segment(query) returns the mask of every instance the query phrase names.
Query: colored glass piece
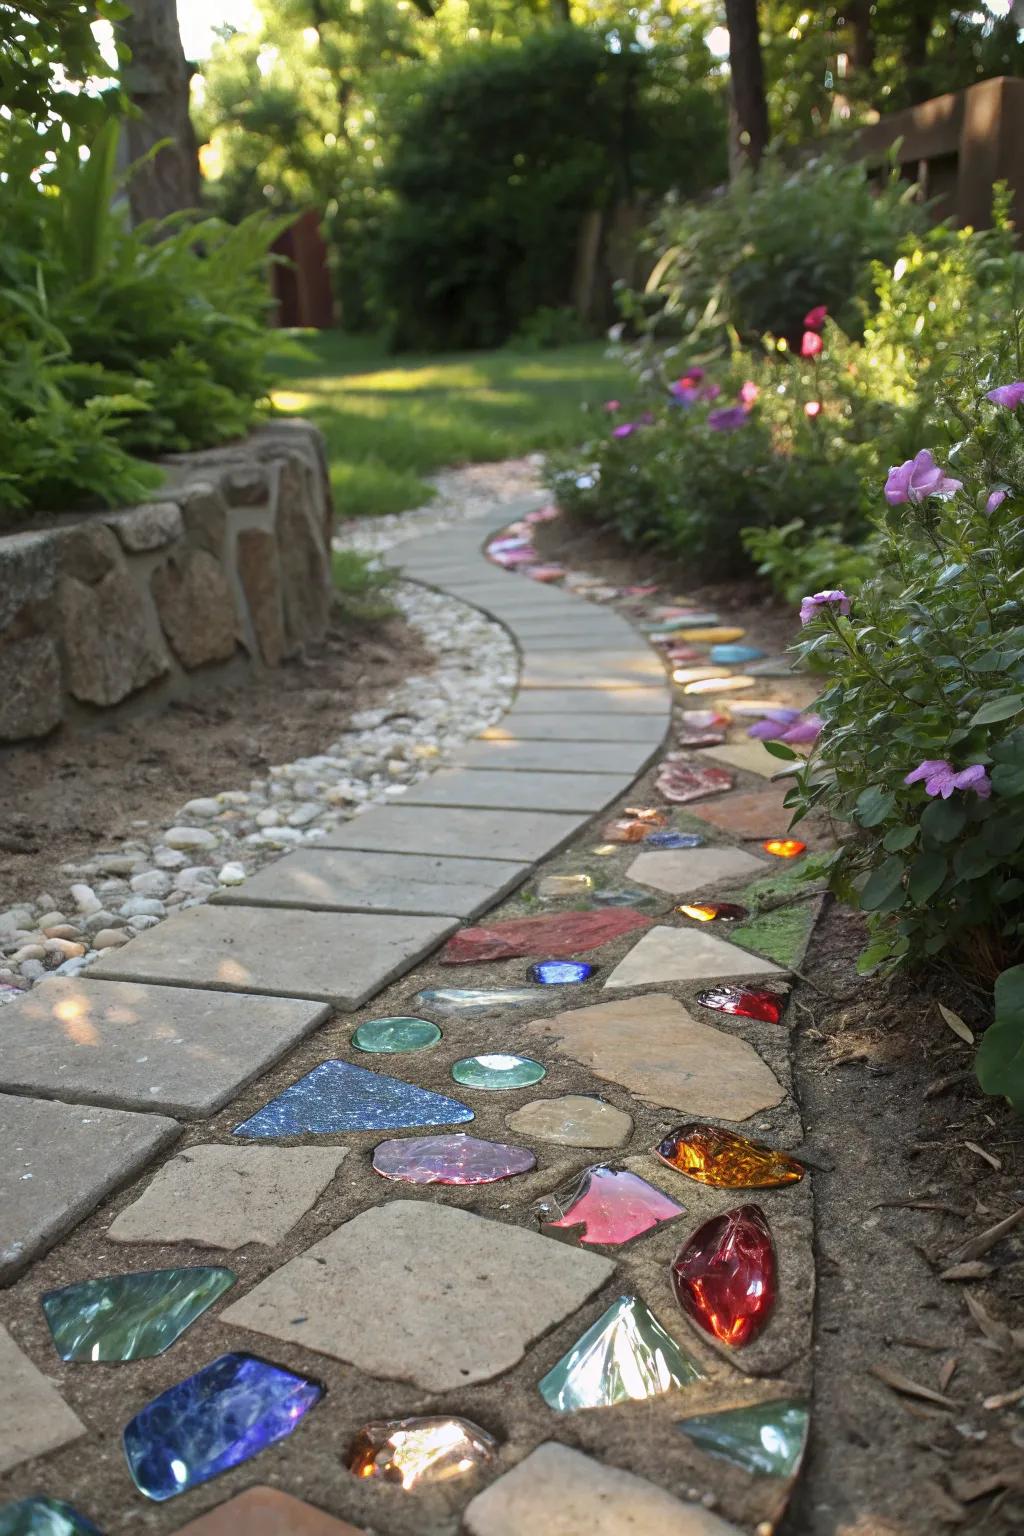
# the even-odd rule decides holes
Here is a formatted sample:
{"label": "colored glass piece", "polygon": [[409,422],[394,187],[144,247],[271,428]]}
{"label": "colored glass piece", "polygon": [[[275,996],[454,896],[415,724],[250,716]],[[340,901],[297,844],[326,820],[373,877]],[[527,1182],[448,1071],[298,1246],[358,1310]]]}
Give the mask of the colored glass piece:
{"label": "colored glass piece", "polygon": [[548,875],[541,878],[537,886],[537,897],[542,900],[561,900],[588,896],[593,886],[593,881],[590,875],[581,873],[565,875]]}
{"label": "colored glass piece", "polygon": [[777,1272],[774,1245],[765,1215],[757,1205],[745,1205],[708,1220],[695,1231],[673,1260],[671,1272],[673,1286],[679,1306],[700,1328],[724,1344],[736,1349],[750,1343],[764,1328],[773,1309],[777,1291]]}
{"label": "colored glass piece", "polygon": [[656,788],[672,803],[683,804],[731,790],[735,781],[733,774],[724,769],[713,767],[693,767],[675,760],[671,755],[663,761],[656,780]]}
{"label": "colored glass piece", "polygon": [[469,1015],[504,1009],[534,1006],[538,998],[537,988],[527,987],[512,988],[447,988],[425,989],[415,996],[414,1001],[417,1005],[443,1016],[464,1014]]}
{"label": "colored glass piece", "polygon": [[311,1380],[247,1354],[227,1353],[153,1399],[127,1424],[122,1437],[130,1474],[138,1490],[153,1501],[164,1501],[186,1491],[255,1456],[268,1445],[292,1433],[305,1413],[323,1397],[323,1388]]}
{"label": "colored glass piece", "polygon": [[607,842],[593,847],[590,851],[592,855],[599,857],[607,857],[615,854],[618,850],[615,844]]}
{"label": "colored glass piece", "polygon": [[16,1501],[0,1506],[0,1536],[102,1536],[97,1527],[65,1501],[41,1496]]}
{"label": "colored glass piece", "polygon": [[673,829],[653,831],[645,840],[648,847],[659,849],[690,849],[704,846],[704,838],[698,834],[684,833]]}
{"label": "colored glass piece", "polygon": [[768,716],[794,720],[799,717],[800,711],[780,700],[774,699],[757,698],[739,701],[730,701],[728,707],[733,716],[744,718],[760,718]]}
{"label": "colored glass piece", "polygon": [[763,658],[765,654],[763,650],[753,646],[736,643],[719,643],[712,646],[710,654],[711,663],[729,665],[739,665],[759,660]]}
{"label": "colored glass piece", "polygon": [[578,1239],[582,1245],[620,1245],[683,1213],[683,1207],[635,1173],[601,1164],[587,1169],[566,1194],[552,1196],[538,1207],[545,1226],[562,1229],[581,1228]]}
{"label": "colored glass piece", "polygon": [[728,676],[694,681],[687,684],[684,689],[684,694],[702,696],[712,694],[737,692],[755,686],[756,679],[743,675],[733,674]]}
{"label": "colored glass piece", "polygon": [[699,1183],[716,1188],[751,1189],[781,1187],[801,1180],[806,1172],[803,1164],[785,1153],[750,1140],[730,1130],[710,1124],[693,1122],[675,1128],[655,1149],[656,1155],[662,1162]]}
{"label": "colored glass piece", "polygon": [[[623,843],[633,843],[644,841],[650,829],[650,823],[632,818],[624,818],[606,824],[602,830],[602,836],[610,843],[618,844]],[[609,848],[609,852],[616,851]]]}
{"label": "colored glass piece", "polygon": [[365,1021],[356,1029],[351,1038],[351,1044],[357,1049],[366,1053],[391,1054],[416,1051],[428,1048],[441,1040],[442,1033],[438,1026],[429,1021],[413,1017],[393,1016]]}
{"label": "colored glass piece", "polygon": [[426,1416],[388,1421],[373,1421],[363,1426],[350,1447],[346,1463],[349,1471],[361,1479],[374,1479],[398,1484],[407,1492],[419,1486],[449,1482],[493,1460],[498,1448],[496,1439],[477,1425],[460,1417]]}
{"label": "colored glass piece", "polygon": [[709,627],[687,628],[680,630],[681,638],[698,643],[708,644],[733,642],[741,640],[744,636],[745,632],[743,628],[717,625],[713,625]]}
{"label": "colored glass piece", "polygon": [[592,964],[574,960],[552,959],[537,962],[530,967],[529,974],[531,980],[542,985],[564,985],[584,982],[594,975],[597,968]]}
{"label": "colored glass piece", "polygon": [[329,1134],[341,1131],[378,1130],[463,1123],[474,1118],[473,1111],[459,1101],[419,1088],[413,1084],[336,1059],[321,1063],[233,1130],[236,1136],[276,1138],[304,1134]]}
{"label": "colored glass piece", "polygon": [[726,1460],[750,1473],[788,1479],[796,1473],[803,1455],[808,1429],[808,1411],[806,1403],[793,1399],[778,1399],[751,1406],[691,1417],[677,1422],[677,1426],[704,1452]]}
{"label": "colored glass piece", "polygon": [[747,907],[732,903],[712,901],[679,904],[675,910],[679,913],[696,921],[705,922],[716,920],[738,920],[749,916]]}
{"label": "colored glass piece", "polygon": [[122,1362],[154,1357],[166,1351],[209,1307],[235,1283],[236,1275],[227,1268],[209,1266],[172,1268],[108,1276],[77,1283],[45,1293],[40,1300],[58,1353],[62,1361]]}
{"label": "colored glass piece", "polygon": [[466,1185],[489,1183],[529,1171],[536,1166],[536,1157],[530,1150],[476,1138],[460,1132],[439,1136],[392,1139],[379,1144],[373,1153],[372,1166],[377,1173],[390,1180],[414,1184]]}
{"label": "colored glass piece", "polygon": [[719,986],[700,992],[697,996],[697,1002],[707,1008],[740,1017],[747,1017],[764,1022],[780,1023],[786,1000],[778,994],[768,991],[729,986]]}
{"label": "colored glass piece", "polygon": [[459,930],[449,939],[440,956],[441,963],[447,965],[472,964],[539,954],[551,959],[566,959],[581,951],[588,951],[624,934],[649,925],[649,919],[633,912],[599,911],[571,911],[496,922]]}
{"label": "colored glass piece", "polygon": [[450,1073],[454,1080],[464,1086],[491,1091],[512,1090],[530,1086],[546,1077],[546,1069],[542,1064],[532,1059],[510,1054],[491,1053],[463,1058],[454,1063]]}
{"label": "colored glass piece", "polygon": [[666,820],[664,812],[660,808],[654,807],[627,806],[624,811],[624,815],[637,820],[644,821],[655,826],[664,825]]}
{"label": "colored glass piece", "polygon": [[729,718],[718,710],[687,710],[682,712],[677,740],[679,746],[685,748],[693,748],[722,745],[725,741]]}
{"label": "colored glass piece", "polygon": [[796,857],[805,852],[807,847],[806,843],[797,839],[787,838],[773,838],[765,841],[762,845],[764,851],[779,858],[788,859]]}
{"label": "colored glass piece", "polygon": [[662,1327],[654,1315],[638,1297],[621,1295],[541,1380],[538,1388],[547,1405],[557,1412],[565,1413],[648,1399],[705,1378],[704,1374]]}
{"label": "colored glass piece", "polygon": [[626,889],[622,890],[609,889],[594,892],[592,899],[594,903],[602,906],[643,908],[656,911],[660,906],[658,899],[649,892]]}
{"label": "colored glass piece", "polygon": [[673,670],[672,676],[674,682],[689,691],[690,685],[698,682],[722,679],[729,675],[729,668],[704,664],[692,667],[677,668]]}

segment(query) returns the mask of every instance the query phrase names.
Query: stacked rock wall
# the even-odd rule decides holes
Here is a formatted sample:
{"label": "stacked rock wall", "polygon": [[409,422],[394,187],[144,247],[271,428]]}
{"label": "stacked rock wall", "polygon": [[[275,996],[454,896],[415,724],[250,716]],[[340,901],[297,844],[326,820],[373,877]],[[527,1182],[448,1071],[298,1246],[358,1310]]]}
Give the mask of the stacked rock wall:
{"label": "stacked rock wall", "polygon": [[168,479],[157,500],[125,510],[53,516],[44,526],[0,538],[0,743],[44,736],[63,723],[142,703],[155,706],[193,691],[199,682],[247,664],[275,667],[326,632],[331,602],[330,543],[333,513],[322,443],[317,431],[303,420],[281,420],[262,427],[240,444],[163,460]]}

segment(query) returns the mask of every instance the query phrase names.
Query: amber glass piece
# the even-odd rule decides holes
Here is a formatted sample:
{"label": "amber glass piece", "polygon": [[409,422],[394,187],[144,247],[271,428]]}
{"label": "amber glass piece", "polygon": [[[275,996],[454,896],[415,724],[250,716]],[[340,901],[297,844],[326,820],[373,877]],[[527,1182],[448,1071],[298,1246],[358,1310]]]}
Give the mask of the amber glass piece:
{"label": "amber glass piece", "polygon": [[806,843],[797,839],[787,838],[775,838],[764,841],[762,845],[765,852],[784,859],[794,858],[805,852],[807,847]]}
{"label": "amber glass piece", "polygon": [[738,904],[723,902],[707,901],[709,902],[684,903],[676,907],[677,912],[696,921],[707,922],[717,919],[737,920],[748,916],[748,909]]}
{"label": "amber glass piece", "polygon": [[448,1482],[493,1459],[497,1449],[497,1441],[477,1425],[461,1417],[425,1416],[389,1421],[370,1421],[359,1431],[349,1450],[346,1463],[350,1472],[361,1479],[375,1479],[398,1484],[407,1491],[422,1485]]}
{"label": "amber glass piece", "polygon": [[656,825],[664,825],[666,821],[664,813],[658,808],[653,808],[634,806],[626,806],[624,814],[628,817]]}
{"label": "amber glass piece", "polygon": [[773,1240],[763,1211],[757,1205],[743,1205],[706,1222],[696,1230],[672,1262],[672,1281],[678,1304],[697,1326],[728,1347],[737,1348],[750,1343],[763,1330],[773,1309],[777,1291],[777,1267]]}
{"label": "amber glass piece", "polygon": [[765,1022],[780,1023],[785,1002],[784,998],[777,993],[730,986],[720,986],[703,991],[697,995],[697,1002],[706,1008],[727,1013],[734,1016],[746,1017]]}
{"label": "amber glass piece", "polygon": [[699,1183],[718,1188],[749,1189],[778,1187],[801,1181],[805,1172],[803,1164],[785,1153],[745,1138],[730,1130],[706,1123],[692,1122],[675,1128],[655,1149],[657,1157],[664,1163]]}

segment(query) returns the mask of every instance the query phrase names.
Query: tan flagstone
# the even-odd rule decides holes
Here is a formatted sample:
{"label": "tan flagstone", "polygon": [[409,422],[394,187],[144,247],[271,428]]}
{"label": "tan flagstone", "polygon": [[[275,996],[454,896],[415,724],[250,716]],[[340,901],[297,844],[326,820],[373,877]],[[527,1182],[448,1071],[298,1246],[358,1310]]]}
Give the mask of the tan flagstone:
{"label": "tan flagstone", "polygon": [[627,954],[604,982],[604,989],[611,989],[703,979],[713,980],[739,976],[786,976],[786,969],[761,956],[754,954],[698,928],[674,928],[659,926],[649,930]]}
{"label": "tan flagstone", "polygon": [[768,752],[760,740],[750,739],[724,744],[719,747],[707,748],[702,751],[702,757],[708,757],[725,765],[766,778],[785,768],[786,764]]}
{"label": "tan flagstone", "polygon": [[585,1095],[565,1095],[560,1097],[534,1100],[506,1117],[506,1127],[518,1135],[568,1146],[599,1148],[622,1146],[632,1135],[633,1119],[628,1113],[598,1098]]}
{"label": "tan flagstone", "polygon": [[712,898],[718,895],[716,887],[723,882],[745,880],[772,872],[766,861],[737,848],[725,846],[702,848],[641,852],[627,870],[627,877],[640,883],[672,895],[681,896],[699,894]]}
{"label": "tan flagstone", "polygon": [[[4,1427],[0,1436],[0,1474],[5,1473],[22,1462],[55,1450],[76,1440],[87,1432],[85,1427],[63,1399],[55,1386],[18,1347],[5,1328],[0,1325],[0,1423]],[[58,1358],[53,1355],[54,1366]]]}

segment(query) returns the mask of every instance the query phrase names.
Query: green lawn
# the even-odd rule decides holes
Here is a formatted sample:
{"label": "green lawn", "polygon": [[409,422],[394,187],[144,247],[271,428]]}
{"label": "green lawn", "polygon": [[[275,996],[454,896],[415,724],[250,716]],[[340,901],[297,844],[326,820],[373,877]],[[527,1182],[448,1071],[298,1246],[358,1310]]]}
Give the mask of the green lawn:
{"label": "green lawn", "polygon": [[604,343],[596,342],[539,353],[500,351],[427,357],[386,354],[375,339],[326,332],[302,334],[294,340],[302,355],[281,357],[274,403],[280,410],[309,416],[325,434],[339,518],[398,512],[422,504],[431,494],[422,477],[444,466],[518,456],[533,451],[573,446],[585,437],[592,419],[584,412],[629,388],[624,368],[604,356]]}

